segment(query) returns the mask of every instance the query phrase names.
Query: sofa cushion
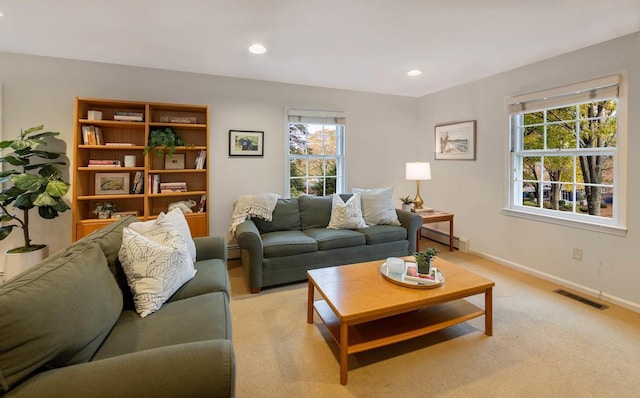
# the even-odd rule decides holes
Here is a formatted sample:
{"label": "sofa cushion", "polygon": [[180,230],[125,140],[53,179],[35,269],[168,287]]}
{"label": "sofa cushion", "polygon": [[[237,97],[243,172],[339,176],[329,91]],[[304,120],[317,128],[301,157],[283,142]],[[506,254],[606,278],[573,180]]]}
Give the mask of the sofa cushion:
{"label": "sofa cushion", "polygon": [[318,250],[318,245],[316,240],[308,236],[301,231],[280,231],[263,234],[262,236],[264,257],[274,257],[289,256],[303,253],[314,252]]}
{"label": "sofa cushion", "polygon": [[216,292],[197,296],[165,304],[161,309],[145,318],[141,318],[133,311],[123,311],[108,337],[104,342],[92,360],[94,361],[155,348],[175,345],[185,343],[217,339],[231,339],[231,321],[228,300],[225,294],[221,292]]}
{"label": "sofa cushion", "polygon": [[230,284],[227,269],[227,265],[222,259],[209,259],[196,262],[194,266],[197,272],[193,278],[181,287],[169,298],[169,302],[209,293],[214,292],[224,292],[229,298],[230,292]]}
{"label": "sofa cushion", "polygon": [[302,230],[314,228],[326,228],[330,221],[332,205],[332,196],[319,196],[303,195],[298,198],[300,205],[300,215]]}
{"label": "sofa cushion", "polygon": [[338,230],[323,228],[314,228],[302,231],[307,235],[317,241],[318,245],[318,250],[328,250],[340,248],[365,245],[366,241],[365,237],[361,232],[345,229],[338,229]]}
{"label": "sofa cushion", "polygon": [[123,241],[119,256],[129,284],[133,293],[135,307],[140,316],[144,317],[159,309],[166,300],[180,287],[194,276],[195,272],[192,259],[188,251],[186,243],[179,232],[168,219],[156,220],[152,229],[144,234],[140,234],[129,228],[123,229]]}
{"label": "sofa cushion", "polygon": [[299,204],[297,198],[291,198],[287,199],[279,199],[273,212],[271,221],[266,221],[256,217],[252,218],[260,233],[266,233],[278,231],[299,230],[301,229]]}
{"label": "sofa cushion", "polygon": [[5,391],[31,373],[39,369],[65,366],[89,361],[103,341],[120,315],[122,307],[121,293],[109,270],[105,256],[98,244],[91,242],[85,242],[71,246],[65,254],[50,262],[43,262],[0,287],[0,368],[0,384]]}
{"label": "sofa cushion", "polygon": [[407,239],[407,231],[404,227],[391,225],[375,225],[365,229],[359,229],[358,231],[365,235],[367,245],[372,245],[403,240]]}
{"label": "sofa cushion", "polygon": [[362,207],[363,215],[367,225],[376,225],[381,224],[396,225],[400,225],[395,208],[393,204],[393,187],[389,187],[385,188],[364,189],[356,188],[352,188],[353,194],[358,193],[362,196]]}
{"label": "sofa cushion", "polygon": [[338,194],[332,194],[332,206],[330,220],[327,228],[332,229],[351,229],[366,228],[367,226],[362,214],[361,205],[361,198],[359,194],[355,194],[345,202]]}

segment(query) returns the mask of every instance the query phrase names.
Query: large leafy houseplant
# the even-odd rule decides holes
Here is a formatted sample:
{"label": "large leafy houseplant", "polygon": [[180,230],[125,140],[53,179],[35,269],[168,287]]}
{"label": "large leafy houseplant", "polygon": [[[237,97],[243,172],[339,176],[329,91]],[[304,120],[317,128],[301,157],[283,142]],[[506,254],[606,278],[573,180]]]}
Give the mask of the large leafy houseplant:
{"label": "large leafy houseplant", "polygon": [[[0,240],[6,239],[15,228],[21,228],[23,232],[24,242],[23,246],[9,250],[8,253],[23,253],[38,250],[47,245],[41,244],[32,244],[29,229],[29,210],[38,207],[38,214],[45,219],[53,219],[70,208],[63,199],[69,188],[69,184],[63,180],[61,167],[67,163],[58,159],[63,153],[47,151],[41,148],[47,145],[46,138],[58,136],[59,132],[42,131],[44,126],[40,125],[23,131],[17,139],[0,141],[0,160],[3,164],[3,170],[0,174],[0,184],[4,184],[0,193],[0,203],[1,219],[4,223],[0,228]],[[10,153],[5,154],[5,150]]]}

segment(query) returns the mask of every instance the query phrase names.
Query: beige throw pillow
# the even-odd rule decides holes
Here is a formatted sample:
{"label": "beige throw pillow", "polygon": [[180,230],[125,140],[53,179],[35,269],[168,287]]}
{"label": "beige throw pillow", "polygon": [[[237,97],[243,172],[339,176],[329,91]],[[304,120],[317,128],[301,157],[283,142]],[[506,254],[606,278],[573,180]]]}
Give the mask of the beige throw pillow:
{"label": "beige throw pillow", "polygon": [[366,228],[367,226],[362,214],[360,194],[356,193],[345,203],[338,194],[332,194],[332,209],[330,221],[327,227],[329,229],[353,229]]}
{"label": "beige throw pillow", "polygon": [[358,193],[361,195],[363,216],[368,226],[381,224],[396,225],[401,225],[398,219],[396,211],[393,205],[393,187],[387,187],[385,188],[365,189],[355,188],[351,189],[354,194]]}

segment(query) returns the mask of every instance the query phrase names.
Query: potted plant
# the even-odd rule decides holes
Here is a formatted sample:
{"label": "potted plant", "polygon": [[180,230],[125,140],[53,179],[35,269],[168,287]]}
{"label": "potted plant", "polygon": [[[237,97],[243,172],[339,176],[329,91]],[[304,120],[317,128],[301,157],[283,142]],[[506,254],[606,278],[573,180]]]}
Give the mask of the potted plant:
{"label": "potted plant", "polygon": [[424,250],[426,251],[418,252],[414,253],[414,257],[415,257],[418,268],[418,272],[421,274],[429,274],[431,270],[431,261],[436,255],[439,251],[437,248],[431,247]]}
{"label": "potted plant", "polygon": [[179,135],[172,127],[162,127],[150,131],[148,144],[144,147],[143,153],[145,157],[149,150],[152,150],[155,155],[159,157],[164,156],[165,151],[171,158],[175,150],[176,146],[183,146],[187,145],[183,139]]}
{"label": "potted plant", "polygon": [[[28,262],[46,257],[48,250],[47,244],[32,244],[30,236],[30,210],[37,207],[39,216],[45,219],[55,219],[59,213],[71,209],[63,199],[69,188],[69,184],[64,181],[61,166],[67,165],[65,161],[57,160],[63,153],[47,151],[41,148],[47,145],[46,139],[61,134],[57,132],[43,131],[44,126],[40,125],[21,132],[18,138],[0,142],[0,160],[4,165],[3,170],[0,174],[0,184],[4,184],[0,196],[0,218],[3,223],[0,227],[0,240],[7,238],[15,227],[23,230],[23,245],[6,251],[8,255],[39,252],[43,253],[33,257]],[[10,274],[9,268],[14,265],[8,256],[5,266],[5,278]],[[20,258],[15,262],[24,263]],[[5,150],[11,151],[5,155]]]}
{"label": "potted plant", "polygon": [[408,195],[405,197],[400,198],[400,199],[402,203],[402,210],[409,211],[411,210],[411,204],[413,203],[413,199],[411,199],[410,195]]}
{"label": "potted plant", "polygon": [[113,212],[117,211],[117,208],[115,204],[108,202],[100,202],[96,204],[96,208],[94,209],[93,213],[97,215],[99,219],[106,219],[111,218]]}

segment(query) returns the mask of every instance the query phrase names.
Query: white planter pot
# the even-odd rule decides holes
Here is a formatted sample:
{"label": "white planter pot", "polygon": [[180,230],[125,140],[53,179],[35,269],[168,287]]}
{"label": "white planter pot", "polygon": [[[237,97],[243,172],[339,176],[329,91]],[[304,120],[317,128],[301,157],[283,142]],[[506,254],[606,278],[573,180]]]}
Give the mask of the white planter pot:
{"label": "white planter pot", "polygon": [[27,270],[49,256],[49,247],[46,246],[38,250],[25,253],[5,253],[4,281],[7,281],[17,275]]}
{"label": "white planter pot", "polygon": [[411,204],[402,204],[402,210],[407,211],[411,211]]}

